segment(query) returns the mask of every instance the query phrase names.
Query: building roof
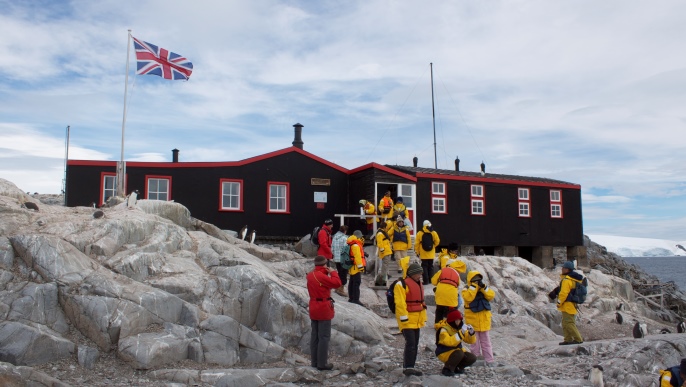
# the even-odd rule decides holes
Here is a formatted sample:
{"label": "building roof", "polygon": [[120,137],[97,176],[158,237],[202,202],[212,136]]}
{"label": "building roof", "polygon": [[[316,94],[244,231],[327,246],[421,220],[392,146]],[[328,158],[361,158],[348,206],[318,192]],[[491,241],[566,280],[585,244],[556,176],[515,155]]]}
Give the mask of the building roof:
{"label": "building roof", "polygon": [[482,175],[480,172],[473,172],[428,168],[393,165],[385,165],[390,168],[421,178],[457,180],[465,180],[481,182],[490,182],[506,184],[523,184],[530,185],[580,189],[580,185],[568,182],[546,178],[512,175],[486,173]]}

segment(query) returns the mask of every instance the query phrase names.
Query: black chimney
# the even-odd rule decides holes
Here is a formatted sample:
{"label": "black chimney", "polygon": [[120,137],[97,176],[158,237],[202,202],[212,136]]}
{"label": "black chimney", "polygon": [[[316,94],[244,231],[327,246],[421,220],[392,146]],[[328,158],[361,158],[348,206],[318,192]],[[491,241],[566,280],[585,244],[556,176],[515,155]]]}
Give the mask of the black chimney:
{"label": "black chimney", "polygon": [[418,159],[415,155],[415,157],[413,157],[413,163],[414,167],[417,167],[418,165]]}
{"label": "black chimney", "polygon": [[482,160],[482,163],[480,164],[481,168],[481,173],[484,174],[486,173],[486,166]]}
{"label": "black chimney", "polygon": [[303,125],[297,123],[293,125],[295,132],[294,140],[292,143],[292,145],[300,149],[303,149],[304,142],[303,142],[301,137],[302,135],[302,131]]}
{"label": "black chimney", "polygon": [[459,157],[456,156],[455,163],[454,161],[455,165],[455,171],[458,171],[459,173],[459,164],[460,162]]}
{"label": "black chimney", "polygon": [[173,155],[172,162],[174,163],[178,163],[179,160],[178,159],[179,150],[175,148],[175,149],[172,150]]}

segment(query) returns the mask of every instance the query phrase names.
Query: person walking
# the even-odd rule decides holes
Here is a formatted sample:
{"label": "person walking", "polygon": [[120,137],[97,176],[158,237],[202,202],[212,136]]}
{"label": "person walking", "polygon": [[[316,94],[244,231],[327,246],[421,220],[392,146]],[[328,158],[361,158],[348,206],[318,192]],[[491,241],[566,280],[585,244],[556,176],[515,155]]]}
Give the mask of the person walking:
{"label": "person walking", "polygon": [[577,285],[581,283],[584,279],[582,275],[574,271],[574,263],[571,261],[566,261],[561,268],[560,283],[560,288],[557,299],[557,308],[562,314],[562,326],[564,341],[558,344],[562,345],[579,344],[583,343],[583,339],[576,325],[577,304],[566,299]]}
{"label": "person walking", "polygon": [[669,368],[665,370],[659,370],[660,376],[660,385],[657,387],[679,387],[686,386],[686,358],[683,358],[680,364]]}
{"label": "person walking", "polygon": [[346,242],[350,248],[350,254],[353,259],[353,263],[349,270],[348,294],[349,302],[365,307],[365,305],[360,302],[360,290],[362,273],[364,273],[366,268],[366,255],[363,246],[363,233],[359,230],[355,230],[352,236],[349,237]]}
{"label": "person walking", "polygon": [[476,356],[468,351],[463,345],[463,343],[472,344],[476,342],[475,330],[469,325],[464,324],[462,315],[459,310],[454,310],[447,314],[446,318],[440,321],[436,328],[436,348],[435,353],[438,359],[444,363],[444,367],[440,374],[451,378],[457,374],[463,374],[465,368],[474,364],[476,360]]}
{"label": "person walking", "polygon": [[381,221],[385,223],[388,219],[393,219],[393,208],[394,204],[391,198],[391,191],[386,191],[384,195],[380,201],[378,207],[379,214],[381,215]]}
{"label": "person walking", "polygon": [[467,274],[467,288],[461,290],[465,305],[465,323],[471,325],[476,333],[476,343],[471,345],[471,351],[477,356],[483,356],[487,366],[492,366],[494,362],[489,332],[491,328],[491,322],[492,316],[490,302],[495,296],[495,291],[488,287],[483,281],[483,275],[477,271],[469,271]]}
{"label": "person walking", "polygon": [[[376,214],[376,210],[374,204],[364,199],[360,199],[359,203],[362,209],[362,213],[368,216]],[[374,217],[368,217],[365,219],[366,227],[366,234],[371,237],[373,233],[373,228],[374,224],[379,220],[375,215]]]}
{"label": "person walking", "polygon": [[309,314],[311,322],[311,335],[310,339],[311,365],[319,370],[329,370],[333,369],[333,365],[328,362],[328,351],[331,334],[331,321],[334,316],[334,302],[331,296],[330,291],[341,286],[341,281],[336,270],[325,266],[328,260],[322,256],[317,256],[314,260],[315,267],[313,271],[309,272],[306,277],[309,296]]}
{"label": "person walking", "polygon": [[428,283],[433,276],[433,267],[436,256],[435,248],[437,247],[440,242],[437,232],[433,230],[431,222],[426,219],[423,223],[423,228],[417,233],[414,247],[416,255],[420,258],[423,271],[423,279],[424,283]]}
{"label": "person walking", "polygon": [[407,277],[402,281],[396,282],[393,291],[395,303],[395,313],[398,326],[404,337],[405,341],[403,364],[403,373],[407,376],[412,375],[421,376],[423,373],[419,370],[415,369],[420,334],[420,330],[425,324],[427,319],[426,312],[426,306],[424,302],[424,290],[421,282],[422,274],[422,267],[418,264],[414,263],[409,265],[407,272]]}
{"label": "person walking", "polygon": [[340,261],[341,259],[341,253],[346,246],[348,226],[344,225],[341,225],[338,231],[332,238],[332,250],[333,258],[339,277],[341,280],[341,286],[334,291],[342,297],[346,297],[349,295],[344,291],[346,283],[347,285],[348,270],[343,268]]}
{"label": "person walking", "polygon": [[394,225],[391,232],[389,234],[391,238],[394,255],[395,260],[398,261],[406,256],[407,256],[407,252],[411,246],[411,235],[410,228],[405,224],[405,220],[401,217],[397,217]]}
{"label": "person walking", "polygon": [[459,269],[465,264],[458,260],[449,260],[446,267],[440,270],[432,277],[431,282],[435,286],[435,301],[436,305],[435,318],[435,324],[446,318],[450,310],[459,309],[463,303],[463,299],[459,291],[460,282]]}
{"label": "person walking", "polygon": [[[376,241],[378,262],[380,266],[375,282],[375,286],[386,286],[388,270],[391,258],[393,257],[393,252],[391,244],[391,239],[387,231],[387,227],[379,227],[376,236]],[[393,224],[389,220],[386,225]]]}
{"label": "person walking", "polygon": [[327,267],[333,267],[332,263],[333,255],[331,248],[332,244],[332,233],[333,221],[330,219],[326,219],[323,225],[319,230],[317,237],[317,240],[319,244],[317,254],[323,256],[327,259]]}
{"label": "person walking", "polygon": [[396,198],[396,202],[393,207],[392,215],[395,219],[399,216],[403,219],[408,219],[409,217],[409,212],[405,206],[403,197],[398,197]]}

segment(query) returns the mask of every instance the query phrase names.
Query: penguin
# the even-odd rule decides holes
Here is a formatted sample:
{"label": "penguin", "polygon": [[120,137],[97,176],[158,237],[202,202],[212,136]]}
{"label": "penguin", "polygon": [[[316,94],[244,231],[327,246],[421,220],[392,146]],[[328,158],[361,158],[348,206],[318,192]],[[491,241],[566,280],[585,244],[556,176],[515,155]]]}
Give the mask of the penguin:
{"label": "penguin", "polygon": [[257,231],[253,230],[250,235],[250,243],[253,244],[256,238],[256,232]]}
{"label": "penguin", "polygon": [[647,324],[643,323],[639,324],[639,329],[641,330],[642,336],[643,337],[647,336],[648,335]]}
{"label": "penguin", "polygon": [[678,323],[677,328],[677,332],[680,333],[686,333],[686,322],[682,321]]}
{"label": "penguin", "polygon": [[615,322],[621,325],[622,323],[623,325],[623,316],[618,312],[616,312],[615,318]]}
{"label": "penguin", "polygon": [[624,305],[623,303],[619,303],[619,304],[616,308],[617,311],[624,311],[625,307],[624,309]]}
{"label": "penguin", "polygon": [[31,202],[26,202],[22,204],[23,209],[24,208],[31,209],[37,212],[39,212],[39,208],[38,207],[35,203]]}
{"label": "penguin", "polygon": [[664,328],[659,332],[662,334],[671,334],[671,332],[668,328]]}
{"label": "penguin", "polygon": [[242,229],[240,231],[238,235],[242,240],[246,240],[245,239],[247,235],[248,230],[248,226],[246,225],[244,225]]}
{"label": "penguin", "polygon": [[589,377],[590,384],[594,387],[604,387],[603,374],[603,367],[599,365],[594,365],[591,370]]}
{"label": "penguin", "polygon": [[642,323],[641,325],[637,320],[634,320],[635,322],[632,333],[634,338],[643,338],[645,335],[642,329],[641,328]]}
{"label": "penguin", "polygon": [[136,205],[138,193],[138,190],[133,190],[135,191],[131,192],[127,200],[127,206],[130,210],[131,209]]}
{"label": "penguin", "polygon": [[96,210],[93,214],[93,218],[96,219],[102,218],[104,216],[104,212],[101,210]]}

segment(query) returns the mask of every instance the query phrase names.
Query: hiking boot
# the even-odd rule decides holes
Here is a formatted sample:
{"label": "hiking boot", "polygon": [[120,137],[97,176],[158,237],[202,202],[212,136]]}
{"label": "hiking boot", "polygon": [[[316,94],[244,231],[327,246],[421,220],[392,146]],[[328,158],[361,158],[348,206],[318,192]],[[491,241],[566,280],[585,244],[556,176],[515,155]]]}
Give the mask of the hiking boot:
{"label": "hiking boot", "polygon": [[348,297],[348,295],[345,291],[343,286],[340,287],[335,290],[335,291],[337,294],[343,297]]}
{"label": "hiking boot", "polygon": [[416,369],[412,369],[412,374],[416,376],[422,376],[423,374],[423,372],[421,371]]}
{"label": "hiking boot", "polygon": [[570,345],[574,344],[574,342],[570,342],[562,341],[564,342],[560,342],[559,345]]}
{"label": "hiking boot", "polygon": [[413,368],[406,368],[403,370],[403,374],[407,376],[411,376],[412,375],[417,376],[421,376],[423,375],[422,371],[417,370]]}
{"label": "hiking boot", "polygon": [[465,373],[465,372],[464,368],[458,368],[460,367],[456,368],[455,373],[454,371],[455,375],[460,375]]}
{"label": "hiking boot", "polygon": [[318,370],[323,371],[332,370],[334,368],[333,364],[329,363],[328,362],[325,366],[321,367],[317,367]]}
{"label": "hiking boot", "polygon": [[443,368],[441,372],[442,375],[448,377],[454,377],[455,375],[455,373],[449,369],[447,368]]}

